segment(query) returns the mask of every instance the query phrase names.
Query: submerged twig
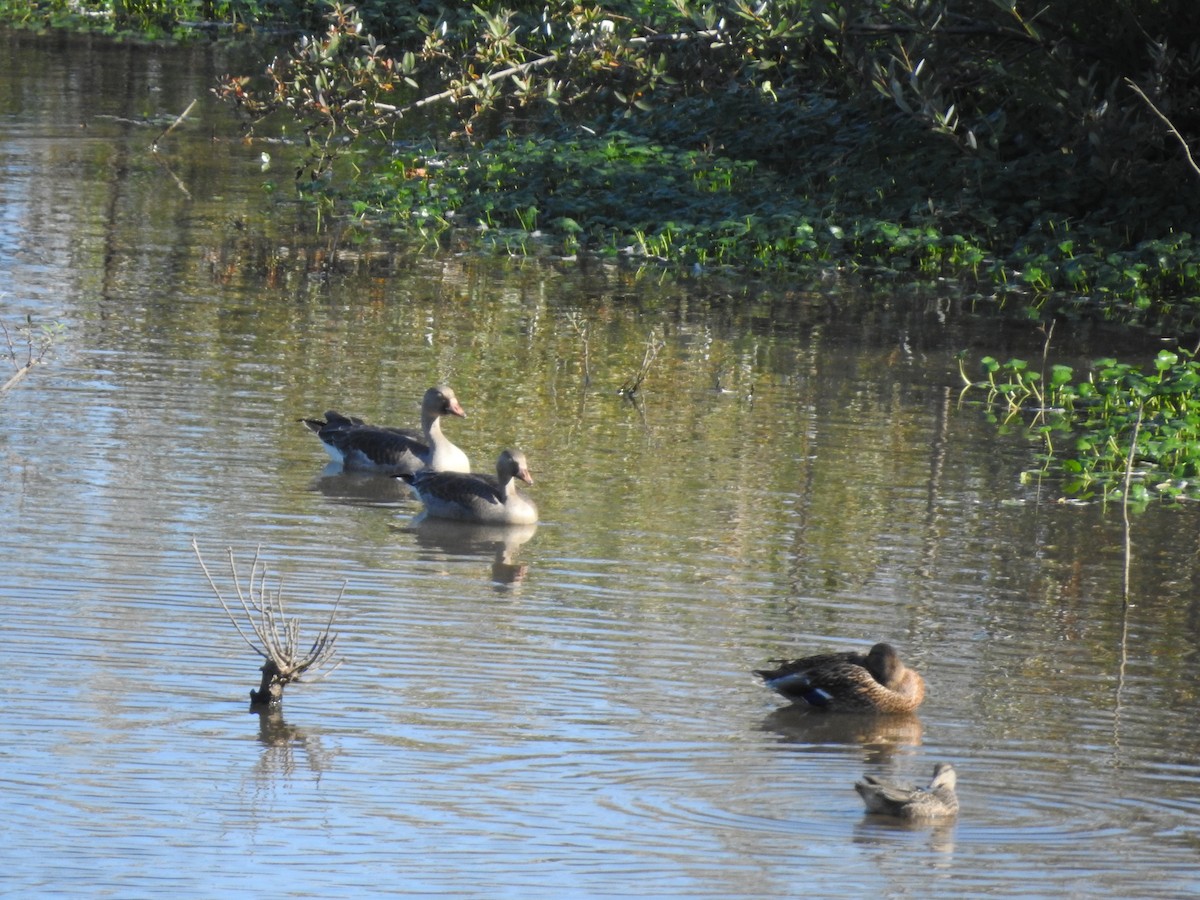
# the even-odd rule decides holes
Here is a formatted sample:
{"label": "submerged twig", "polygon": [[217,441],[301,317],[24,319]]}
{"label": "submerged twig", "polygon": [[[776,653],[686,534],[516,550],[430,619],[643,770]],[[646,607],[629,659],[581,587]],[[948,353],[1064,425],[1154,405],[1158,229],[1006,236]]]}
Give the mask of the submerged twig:
{"label": "submerged twig", "polygon": [[589,324],[577,311],[567,313],[567,320],[580,340],[582,347],[583,387],[589,387],[591,382],[590,367]]}
{"label": "submerged twig", "polygon": [[1144,416],[1144,406],[1139,406],[1137,419],[1135,423],[1126,460],[1122,497],[1124,551],[1123,556],[1122,625],[1120,641],[1120,658],[1118,670],[1114,716],[1114,746],[1119,748],[1123,706],[1123,696],[1128,657],[1128,638],[1131,583],[1132,550],[1131,535],[1131,524],[1129,516],[1129,495],[1138,436]]}
{"label": "submerged twig", "polygon": [[1137,418],[1135,422],[1126,461],[1122,494],[1122,505],[1124,529],[1123,605],[1127,608],[1130,604],[1131,561],[1132,556],[1131,533],[1131,526],[1128,508],[1134,461],[1137,445],[1137,441],[1145,411],[1144,406],[1139,406]]}
{"label": "submerged twig", "polygon": [[637,393],[648,374],[651,366],[660,350],[665,346],[665,341],[651,334],[647,342],[642,361],[637,372],[625,380],[618,393],[628,399],[632,399]]}
{"label": "submerged twig", "polygon": [[151,151],[157,152],[159,142],[165,138],[187,118],[198,101],[194,98],[192,101],[182,113],[161,133],[155,138],[151,145]]}
{"label": "submerged twig", "polygon": [[[252,707],[281,702],[284,686],[306,675],[310,681],[321,680],[341,666],[342,660],[334,662],[337,634],[331,632],[331,627],[346,587],[343,583],[324,628],[302,656],[299,649],[300,619],[286,617],[283,601],[282,578],[273,590],[267,585],[267,565],[260,559],[261,547],[257,549],[253,558],[247,584],[244,588],[238,572],[233,549],[228,549],[229,565],[234,589],[247,621],[257,640],[251,640],[218,587],[203,558],[197,542],[193,537],[192,546],[211,589],[233,625],[247,645],[266,661],[261,668],[263,675],[259,690],[250,690]],[[317,671],[327,669],[318,676]]]}
{"label": "submerged twig", "polygon": [[17,335],[25,334],[24,362],[19,362],[19,353],[14,342],[14,335],[4,323],[0,323],[0,331],[3,335],[7,350],[0,355],[8,359],[15,372],[7,381],[0,385],[0,397],[17,385],[35,366],[42,363],[54,342],[53,332],[44,327],[40,339],[35,342],[32,316],[27,316],[24,329],[18,329]]}

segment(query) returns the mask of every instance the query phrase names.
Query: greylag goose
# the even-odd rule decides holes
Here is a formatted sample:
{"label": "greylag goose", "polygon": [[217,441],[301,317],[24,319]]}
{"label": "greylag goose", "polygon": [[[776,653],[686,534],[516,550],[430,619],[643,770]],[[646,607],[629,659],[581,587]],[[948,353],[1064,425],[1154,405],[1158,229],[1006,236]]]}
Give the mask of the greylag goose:
{"label": "greylag goose", "polygon": [[496,475],[424,471],[412,473],[398,473],[398,477],[411,485],[430,517],[497,525],[527,525],[537,523],[538,513],[535,504],[516,489],[514,478],[533,484],[525,456],[520,450],[504,450],[496,462]]}
{"label": "greylag goose", "polygon": [[468,456],[442,433],[440,419],[443,415],[466,416],[452,389],[444,384],[427,389],[422,402],[422,433],[406,429],[370,425],[355,417],[344,416],[332,410],[325,412],[325,419],[304,419],[306,426],[317,434],[331,458],[348,470],[373,471],[392,475],[423,470],[457,472],[470,472]]}
{"label": "greylag goose", "polygon": [[904,713],[913,711],[922,703],[925,693],[925,681],[916,671],[906,667],[893,647],[886,643],[876,643],[867,654],[854,651],[819,655],[784,662],[774,669],[756,671],[769,688],[794,701],[803,701],[813,706],[827,709],[859,712]]}
{"label": "greylag goose", "polygon": [[957,815],[959,807],[956,791],[956,772],[950,763],[938,763],[934,769],[933,778],[928,788],[921,788],[908,784],[882,780],[866,774],[862,780],[855,783],[855,788],[863,800],[868,812],[894,816],[910,820],[938,818]]}

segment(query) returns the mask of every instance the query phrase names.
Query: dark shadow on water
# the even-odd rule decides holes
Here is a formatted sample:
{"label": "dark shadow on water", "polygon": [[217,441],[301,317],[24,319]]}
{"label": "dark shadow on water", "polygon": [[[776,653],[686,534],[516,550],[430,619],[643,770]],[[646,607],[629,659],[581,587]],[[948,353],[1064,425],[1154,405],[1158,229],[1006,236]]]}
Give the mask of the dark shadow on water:
{"label": "dark shadow on water", "polygon": [[916,714],[883,714],[832,713],[801,705],[780,707],[765,718],[762,730],[776,733],[788,743],[797,745],[797,749],[806,749],[803,745],[860,745],[867,753],[865,760],[869,762],[887,761],[898,749],[921,745],[924,729]]}

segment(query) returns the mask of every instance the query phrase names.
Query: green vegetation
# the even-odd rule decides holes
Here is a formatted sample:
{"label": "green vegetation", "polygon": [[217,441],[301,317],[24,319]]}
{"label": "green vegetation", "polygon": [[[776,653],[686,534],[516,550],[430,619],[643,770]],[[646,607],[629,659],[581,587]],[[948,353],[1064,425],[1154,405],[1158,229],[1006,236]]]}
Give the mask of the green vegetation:
{"label": "green vegetation", "polygon": [[[262,79],[243,75],[227,78],[220,91],[253,121],[278,113],[302,120],[313,149],[313,175],[349,152],[360,178],[321,183],[327,209],[406,224],[427,241],[477,236],[509,252],[626,252],[676,263],[800,270],[814,266],[865,267],[972,278],[1025,298],[1035,314],[1056,311],[1172,328],[1200,322],[1200,251],[1189,229],[1200,213],[1200,175],[1189,155],[1188,138],[1200,131],[1200,31],[1200,6],[1157,0],[1101,3],[1084,17],[1066,0],[1037,6],[999,1],[842,4],[809,0],[762,3],[635,2],[479,5],[369,3],[332,9],[327,29],[275,60]],[[437,136],[413,145],[412,134]]]}
{"label": "green vegetation", "polygon": [[[172,31],[188,20],[261,25],[283,20],[310,31],[260,73],[231,73],[216,90],[255,126],[271,117],[301,122],[312,156],[296,181],[324,216],[342,216],[364,228],[396,224],[419,241],[493,248],[503,253],[618,254],[675,265],[797,272],[851,268],[976,282],[979,293],[1034,321],[1097,319],[1179,336],[1200,329],[1200,168],[1190,150],[1200,133],[1200,5],[1190,0],[1101,0],[1085,7],[1067,0],[867,0],[852,4],[831,0],[610,0],[498,0],[469,5],[431,0],[367,0],[357,7],[262,0],[114,0],[100,5],[114,22]],[[1190,410],[1193,358],[1181,352],[1150,374],[1107,360],[1081,380],[1056,367],[1048,381],[1016,361],[991,369],[984,384],[1014,412],[1036,405],[1034,429],[1046,442],[1046,458],[1072,473],[1072,492],[1111,494],[1118,462],[1133,448],[1141,466],[1138,489],[1195,497]],[[22,10],[87,10],[95,0],[0,1],[0,19],[21,18]]]}
{"label": "green vegetation", "polygon": [[985,391],[989,415],[996,421],[1023,421],[1030,436],[1042,443],[1042,471],[1062,477],[1066,494],[1085,500],[1097,495],[1109,500],[1123,495],[1126,469],[1132,460],[1129,500],[1144,500],[1155,494],[1170,498],[1200,499],[1200,366],[1194,353],[1161,351],[1147,370],[1109,358],[1097,360],[1082,376],[1065,364],[1037,370],[1018,358],[1002,364],[990,356],[981,361],[987,379],[973,383],[963,371],[967,391]]}
{"label": "green vegetation", "polygon": [[0,0],[0,24],[29,29],[63,29],[80,32],[92,32],[128,38],[185,40],[209,32],[244,33],[253,30],[305,27],[316,28],[320,25],[320,11],[308,0]]}

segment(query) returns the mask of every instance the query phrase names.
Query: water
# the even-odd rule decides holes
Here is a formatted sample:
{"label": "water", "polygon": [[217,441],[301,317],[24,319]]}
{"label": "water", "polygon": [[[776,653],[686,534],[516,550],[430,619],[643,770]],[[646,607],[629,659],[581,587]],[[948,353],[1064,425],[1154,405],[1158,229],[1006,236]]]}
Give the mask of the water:
{"label": "water", "polygon": [[[1178,896],[1200,890],[1197,724],[1197,511],[1153,507],[1133,517],[1133,608],[1123,609],[1120,510],[1058,503],[1052,486],[1019,483],[1031,450],[958,401],[955,351],[1035,356],[1042,336],[989,321],[954,292],[832,281],[815,287],[653,277],[601,262],[508,262],[333,241],[290,202],[287,147],[246,142],[205,91],[230,63],[205,51],[155,51],[6,36],[0,64],[0,317],[11,330],[25,319],[66,325],[45,362],[1,400],[0,625],[6,637],[0,777],[8,815],[0,861],[13,894],[580,897],[746,897],[903,895]],[[516,536],[409,527],[419,507],[395,482],[330,473],[318,441],[296,420],[332,408],[395,424],[415,424],[422,390],[448,380],[470,414],[445,429],[482,470],[509,444],[529,454],[543,522]],[[257,547],[311,638],[346,583],[335,627],[344,664],[325,681],[289,686],[280,712],[246,712],[259,664],[211,595],[189,545],[193,536],[227,592],[226,547],[245,570]],[[882,720],[822,716],[781,705],[750,673],[771,658],[867,644],[888,638],[926,676],[931,694],[916,716]],[[900,827],[866,818],[851,785],[864,771],[925,781],[940,759],[959,769],[962,814],[947,826]],[[636,405],[616,394],[661,339]],[[196,97],[197,110],[153,152],[149,144]],[[278,189],[262,190],[264,146]],[[1063,352],[1100,352],[1088,336]]]}

